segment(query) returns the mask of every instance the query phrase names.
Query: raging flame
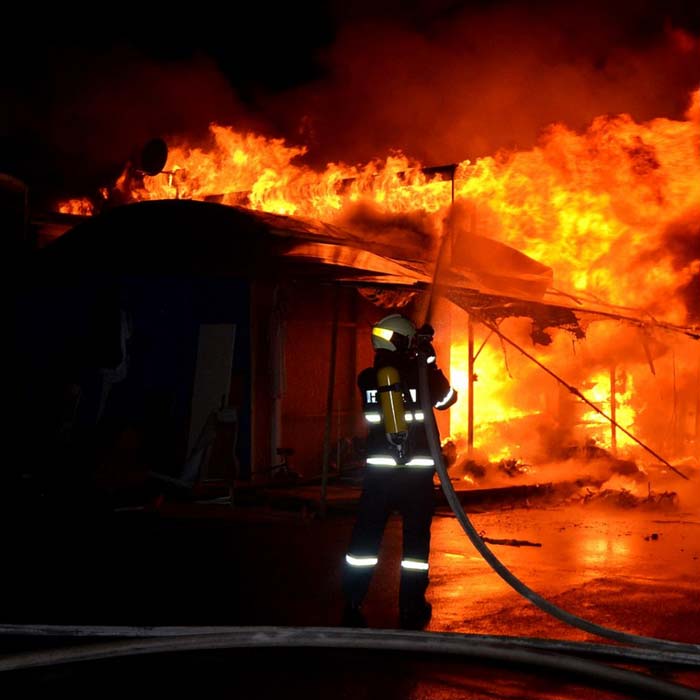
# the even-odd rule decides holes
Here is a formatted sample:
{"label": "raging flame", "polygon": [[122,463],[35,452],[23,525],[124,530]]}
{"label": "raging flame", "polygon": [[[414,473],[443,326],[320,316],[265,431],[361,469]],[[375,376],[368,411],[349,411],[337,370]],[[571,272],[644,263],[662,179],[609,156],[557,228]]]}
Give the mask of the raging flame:
{"label": "raging flame", "polygon": [[[612,391],[610,375],[602,372],[593,374],[589,382],[589,387],[583,391],[584,395],[605,412],[609,416],[615,415],[616,421],[628,430],[634,433],[634,423],[636,416],[636,410],[631,403],[633,395],[633,377],[625,377],[623,383],[625,387],[619,387],[619,381],[615,380],[615,388],[614,397],[615,401],[614,412],[611,400]],[[611,424],[601,413],[591,410],[583,414],[582,420],[587,426],[587,434],[599,444],[607,448],[612,447],[612,431]],[[634,445],[634,441],[623,431],[615,430],[615,442],[618,447]]]}
{"label": "raging flame", "polygon": [[94,214],[95,206],[88,198],[76,198],[74,199],[67,200],[59,205],[58,210],[60,213],[84,216],[90,216]]}
{"label": "raging flame", "polygon": [[[628,116],[598,117],[585,133],[576,133],[561,124],[551,126],[536,148],[460,162],[455,173],[455,202],[469,210],[469,231],[498,239],[553,267],[558,288],[621,305],[657,307],[659,295],[668,293],[694,274],[692,259],[679,266],[664,242],[664,232],[677,220],[696,214],[700,203],[699,151],[700,129],[700,89],[693,94],[686,121],[659,119],[639,125]],[[370,201],[382,212],[429,212],[442,219],[451,201],[451,185],[440,177],[427,178],[421,171],[421,165],[400,153],[362,166],[331,163],[320,173],[302,164],[306,149],[254,134],[245,134],[221,125],[210,126],[211,145],[206,148],[182,144],[171,148],[165,170],[156,176],[140,176],[127,169],[114,187],[128,201],[175,198],[210,199],[276,213],[337,222],[356,201]],[[683,310],[678,307],[662,309],[666,318],[678,321]],[[80,204],[63,203],[63,210],[85,213]]]}
{"label": "raging flame", "polygon": [[[627,116],[597,118],[585,134],[576,134],[560,124],[552,127],[538,148],[509,155],[503,163],[488,158],[467,169],[468,175],[458,187],[458,196],[474,199],[479,213],[477,218],[483,231],[554,267],[557,284],[613,303],[639,307],[653,304],[659,294],[672,290],[691,269],[675,270],[673,258],[664,249],[663,235],[671,223],[696,209],[700,201],[699,152],[700,122],[690,120],[682,122],[660,119],[640,126]],[[647,255],[653,256],[643,266],[633,264]]]}
{"label": "raging flame", "polygon": [[[321,173],[303,164],[306,148],[212,124],[210,146],[196,147],[183,143],[171,149],[163,173],[147,177],[127,167],[113,189],[125,201],[172,198],[209,199],[263,211],[343,223],[357,203],[370,202],[377,211],[388,213],[418,212],[434,217],[439,231],[451,204],[454,184],[456,245],[468,245],[471,232],[499,240],[554,269],[554,287],[580,298],[645,310],[656,319],[685,324],[687,310],[677,291],[700,273],[697,251],[700,214],[700,89],[693,93],[685,120],[656,119],[640,125],[627,115],[598,117],[583,134],[559,124],[551,126],[535,148],[464,161],[456,166],[454,183],[424,174],[419,163],[400,153],[362,165],[331,163]],[[627,329],[600,332],[601,358],[577,354],[565,333],[555,333],[550,348],[536,350],[536,355],[576,385],[609,415],[612,408],[609,376],[602,368],[616,361],[627,382],[614,390],[617,421],[675,455],[697,454],[700,444],[697,395],[700,390],[700,362],[696,345],[676,346],[671,363],[667,340],[653,359]],[[574,418],[554,386],[547,383],[532,367],[513,359],[507,368],[500,348],[490,340],[477,361],[475,444],[493,460],[514,456],[552,435],[575,436],[578,429],[605,446],[610,446],[610,423],[594,412],[580,410]],[[457,338],[451,349],[450,377],[464,399],[452,409],[452,432],[466,429],[467,360],[465,339]],[[660,395],[673,396],[673,412],[659,401]],[[629,439],[618,431],[618,447],[629,448]],[[80,211],[80,204],[65,203],[61,211]]]}
{"label": "raging flame", "polygon": [[[575,343],[565,330],[554,331],[551,345],[534,349],[527,335],[528,323],[522,319],[507,319],[500,325],[504,334],[519,341],[542,363],[579,390],[599,411],[594,410],[575,396],[565,387],[518,352],[509,352],[495,339],[477,331],[475,347],[486,341],[474,364],[474,448],[477,458],[493,464],[505,460],[549,462],[553,459],[568,460],[575,446],[593,445],[608,452],[611,458],[633,459],[644,465],[656,462],[625,430],[668,459],[686,461],[697,466],[700,455],[700,348],[697,340],[674,334],[663,334],[649,362],[639,332],[622,323],[601,322],[589,325],[586,339]],[[450,370],[451,379],[462,399],[451,409],[450,436],[464,447],[468,427],[467,394],[468,362],[466,344],[460,341],[451,345]],[[452,328],[465,328],[465,319],[455,318]],[[609,417],[613,417],[618,425],[614,432]]]}
{"label": "raging flame", "polygon": [[[478,426],[475,432],[474,447],[483,450],[491,462],[510,457],[513,449],[517,449],[518,445],[504,445],[498,432],[501,426],[529,416],[535,416],[540,413],[540,408],[516,403],[512,400],[511,393],[513,383],[504,365],[500,350],[486,343],[480,353],[475,368],[475,392],[478,397]],[[461,342],[451,344],[450,355],[450,382],[463,398],[451,408],[450,422],[454,433],[459,433],[468,423],[468,344]]]}
{"label": "raging flame", "polygon": [[204,199],[215,198],[225,204],[244,205],[252,209],[285,215],[294,215],[333,222],[346,205],[368,197],[384,210],[396,212],[420,209],[435,211],[446,204],[444,185],[431,186],[420,170],[420,165],[399,154],[361,166],[329,164],[324,172],[319,173],[297,161],[307,152],[305,148],[288,146],[283,140],[236,132],[231,128],[213,124],[210,128],[213,146],[207,150],[182,145],[171,149],[163,172],[155,176],[147,176],[134,180],[126,169],[115,187],[132,201],[151,199]]}

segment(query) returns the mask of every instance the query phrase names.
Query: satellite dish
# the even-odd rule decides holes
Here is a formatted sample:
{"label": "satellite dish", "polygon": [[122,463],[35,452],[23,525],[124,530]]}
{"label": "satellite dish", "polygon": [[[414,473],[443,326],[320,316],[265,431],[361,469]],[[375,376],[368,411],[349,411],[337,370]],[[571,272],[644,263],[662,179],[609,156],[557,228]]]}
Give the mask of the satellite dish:
{"label": "satellite dish", "polygon": [[147,174],[153,176],[161,172],[165,166],[168,156],[168,147],[164,140],[160,138],[155,138],[146,143],[142,150],[140,159],[141,163],[141,170]]}

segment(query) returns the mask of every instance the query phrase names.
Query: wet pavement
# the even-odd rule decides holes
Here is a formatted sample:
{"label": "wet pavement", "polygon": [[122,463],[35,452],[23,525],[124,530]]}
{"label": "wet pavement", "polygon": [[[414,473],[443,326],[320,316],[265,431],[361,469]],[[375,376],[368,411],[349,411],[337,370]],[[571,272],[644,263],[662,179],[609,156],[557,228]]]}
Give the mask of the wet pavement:
{"label": "wet pavement", "polygon": [[[333,508],[323,520],[313,510],[165,502],[160,508],[106,514],[57,507],[26,509],[15,521],[14,534],[6,549],[1,621],[9,623],[116,625],[221,625],[338,626],[341,612],[340,577],[343,556],[353,523],[353,512]],[[505,508],[470,514],[476,528],[487,538],[524,540],[541,546],[490,546],[505,565],[526,584],[559,607],[599,624],[640,635],[700,643],[700,515],[680,510],[651,511],[550,506]],[[394,654],[381,663],[376,654],[354,650],[350,668],[346,652],[330,650],[308,656],[302,651],[238,652],[234,680],[222,651],[196,662],[216,679],[223,674],[231,688],[248,689],[241,697],[277,697],[284,685],[267,678],[264,693],[259,678],[240,659],[274,665],[276,678],[287,678],[286,688],[307,664],[311,673],[298,689],[313,681],[309,693],[342,697],[424,698],[481,697],[625,697],[608,691],[584,689],[568,679],[554,679],[482,664],[465,672],[464,663],[443,659],[438,663]],[[511,589],[479,556],[450,512],[440,508],[432,526],[430,598],[434,612],[428,631],[517,636],[601,642],[600,638],[568,626],[542,612]],[[371,628],[396,628],[401,532],[398,517],[389,521],[377,570],[365,606]],[[656,668],[657,674],[700,690],[700,673]],[[94,673],[55,671],[49,678],[71,690]],[[124,676],[149,669],[163,681],[163,661],[131,661]],[[3,640],[4,652],[21,650],[27,641]],[[183,675],[195,662],[184,657],[176,666]],[[167,677],[174,683],[184,682],[170,663]],[[339,691],[343,677],[355,694]],[[390,684],[399,674],[404,682]],[[47,683],[46,674],[33,677]]]}
{"label": "wet pavement", "polygon": [[[538,547],[490,546],[508,568],[533,590],[566,610],[603,625],[639,634],[697,643],[700,639],[700,595],[697,588],[700,575],[700,519],[697,514],[620,511],[570,507],[545,509],[537,508],[472,515],[474,526],[487,537],[498,539],[512,538],[542,544]],[[436,518],[431,559],[432,591],[436,614],[432,624],[437,629],[461,632],[533,634],[581,640],[594,638],[551,618],[520,597],[492,571],[466,539],[455,517]]]}

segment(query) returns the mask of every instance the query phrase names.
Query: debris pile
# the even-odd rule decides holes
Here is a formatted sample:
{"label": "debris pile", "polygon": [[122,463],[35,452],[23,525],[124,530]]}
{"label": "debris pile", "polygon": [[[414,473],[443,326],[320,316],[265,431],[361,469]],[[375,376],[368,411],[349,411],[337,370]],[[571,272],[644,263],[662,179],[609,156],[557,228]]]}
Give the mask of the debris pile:
{"label": "debris pile", "polygon": [[650,489],[647,495],[643,497],[638,496],[628,489],[622,488],[618,489],[604,488],[597,490],[587,487],[570,501],[585,505],[594,504],[628,509],[633,508],[640,508],[652,510],[672,510],[678,507],[678,494],[672,491],[655,492]]}

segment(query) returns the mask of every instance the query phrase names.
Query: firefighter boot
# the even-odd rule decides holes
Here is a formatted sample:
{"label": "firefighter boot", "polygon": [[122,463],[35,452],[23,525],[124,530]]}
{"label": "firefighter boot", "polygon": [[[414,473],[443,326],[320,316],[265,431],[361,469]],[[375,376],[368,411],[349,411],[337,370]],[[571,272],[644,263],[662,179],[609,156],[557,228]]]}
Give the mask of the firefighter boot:
{"label": "firefighter boot", "polygon": [[345,627],[362,628],[367,627],[367,623],[365,618],[359,605],[348,602],[345,606],[342,615],[341,626]]}
{"label": "firefighter boot", "polygon": [[400,628],[408,630],[423,630],[430,620],[432,615],[432,605],[424,600],[422,602],[413,605],[402,607],[400,611]]}

